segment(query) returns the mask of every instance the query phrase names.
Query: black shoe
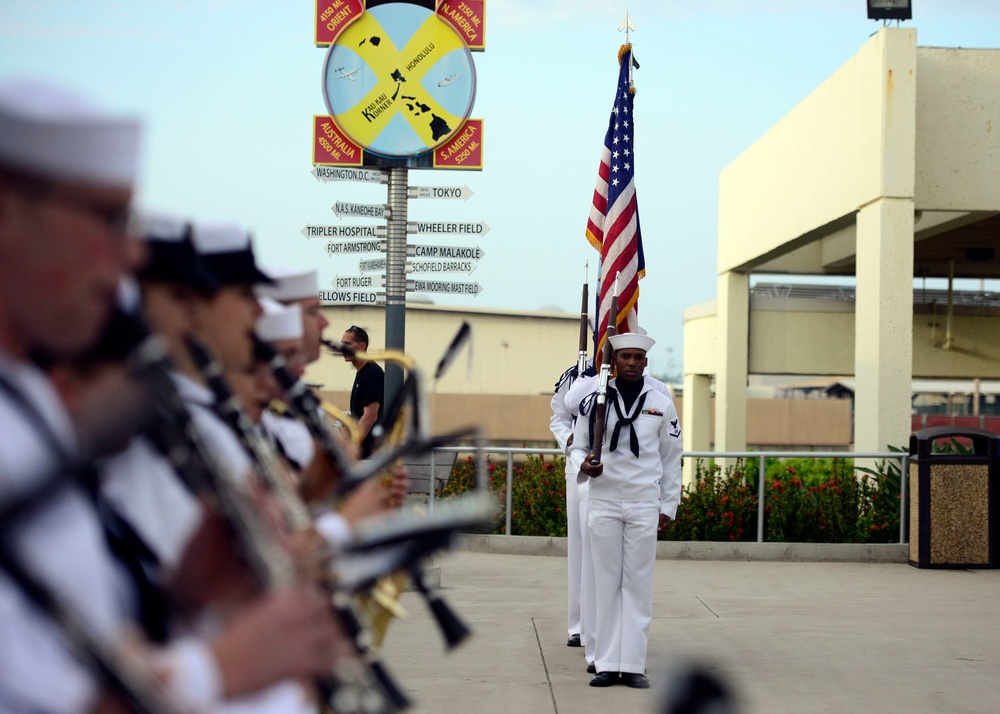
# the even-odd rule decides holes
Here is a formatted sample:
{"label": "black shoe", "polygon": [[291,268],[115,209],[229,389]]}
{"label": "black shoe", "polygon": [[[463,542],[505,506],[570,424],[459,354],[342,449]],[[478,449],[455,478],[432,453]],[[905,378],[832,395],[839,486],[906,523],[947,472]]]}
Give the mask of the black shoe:
{"label": "black shoe", "polygon": [[586,669],[587,673],[593,674],[597,673],[595,664],[593,663],[589,663]]}
{"label": "black shoe", "polygon": [[618,673],[606,672],[600,672],[593,677],[590,682],[590,686],[595,687],[609,687],[614,685],[618,679]]}
{"label": "black shoe", "polygon": [[567,641],[567,647],[582,647],[582,643],[580,634],[572,634]]}
{"label": "black shoe", "polygon": [[649,681],[644,674],[636,673],[621,673],[622,682],[627,686],[633,688],[646,689],[650,687]]}

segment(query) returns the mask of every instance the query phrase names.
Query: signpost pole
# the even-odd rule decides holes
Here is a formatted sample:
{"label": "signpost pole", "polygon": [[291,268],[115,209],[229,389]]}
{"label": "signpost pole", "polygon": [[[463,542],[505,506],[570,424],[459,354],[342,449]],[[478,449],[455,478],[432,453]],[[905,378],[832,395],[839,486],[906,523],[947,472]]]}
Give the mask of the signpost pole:
{"label": "signpost pole", "polygon": [[[405,316],[406,280],[405,267],[407,255],[407,223],[408,169],[404,167],[394,167],[389,170],[388,204],[391,216],[387,219],[388,228],[386,262],[386,298],[385,319],[386,349],[405,351]],[[387,363],[385,373],[385,404],[391,404],[402,385],[403,379],[402,369],[399,365]]]}

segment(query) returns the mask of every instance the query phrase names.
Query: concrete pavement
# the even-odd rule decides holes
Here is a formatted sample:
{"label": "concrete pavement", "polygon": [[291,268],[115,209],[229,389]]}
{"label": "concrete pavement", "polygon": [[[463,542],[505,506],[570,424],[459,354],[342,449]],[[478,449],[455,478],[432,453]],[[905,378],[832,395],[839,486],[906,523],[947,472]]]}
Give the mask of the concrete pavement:
{"label": "concrete pavement", "polygon": [[409,616],[390,625],[383,651],[385,663],[414,701],[413,714],[588,714],[659,713],[668,672],[693,661],[702,663],[736,692],[740,714],[851,712],[910,713],[1000,712],[1000,570],[965,571],[921,570],[902,563],[798,562],[658,559],[647,671],[653,690],[633,690],[620,686],[603,689],[591,688],[581,649],[566,647],[566,564],[565,557],[453,551],[435,558],[446,599],[473,630],[473,636],[449,654],[418,595],[404,592],[401,601]]}

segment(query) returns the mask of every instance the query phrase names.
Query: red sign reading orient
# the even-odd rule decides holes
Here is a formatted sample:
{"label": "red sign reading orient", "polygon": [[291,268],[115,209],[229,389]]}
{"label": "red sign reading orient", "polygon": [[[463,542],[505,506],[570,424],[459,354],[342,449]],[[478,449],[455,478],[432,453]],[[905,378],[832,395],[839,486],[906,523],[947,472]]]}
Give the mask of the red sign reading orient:
{"label": "red sign reading orient", "polygon": [[316,5],[315,30],[315,45],[322,46],[332,44],[338,34],[349,24],[360,17],[365,10],[364,0],[317,0]]}
{"label": "red sign reading orient", "polygon": [[[450,23],[463,37],[468,48],[473,51],[483,51],[485,47],[485,0],[438,0],[437,14],[444,20]],[[365,11],[365,3],[361,0],[318,0],[316,4],[315,25],[315,45],[320,46],[327,46],[333,43],[339,33]]]}

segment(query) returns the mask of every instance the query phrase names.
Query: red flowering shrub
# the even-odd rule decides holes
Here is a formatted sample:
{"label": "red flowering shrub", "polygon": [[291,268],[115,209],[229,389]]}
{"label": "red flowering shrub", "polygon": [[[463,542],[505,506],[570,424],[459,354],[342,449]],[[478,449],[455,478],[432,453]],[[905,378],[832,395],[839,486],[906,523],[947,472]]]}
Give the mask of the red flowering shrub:
{"label": "red flowering shrub", "polygon": [[[773,470],[769,464],[765,492],[764,541],[774,542],[886,543],[899,541],[899,482],[889,470],[855,475],[852,460],[834,459],[828,462],[824,479],[814,466],[809,473],[809,481],[803,481],[800,470],[790,464],[780,465],[782,471]],[[755,483],[757,469],[744,471],[742,460],[722,474],[719,465],[706,465],[697,460],[695,481],[684,488],[675,524],[659,537],[666,540],[756,541],[758,492]]]}
{"label": "red flowering shrub", "polygon": [[686,541],[756,541],[757,499],[756,489],[746,480],[742,461],[722,473],[721,467],[713,464],[707,467],[700,458],[696,463],[696,472],[694,481],[683,489],[676,520],[669,528],[659,534],[659,540]]}
{"label": "red flowering shrub", "polygon": [[[798,459],[786,463],[773,459],[768,463],[765,494],[765,542],[805,542],[886,543],[899,541],[899,479],[891,464],[878,470],[854,469],[852,460],[836,459],[803,465]],[[757,541],[757,461],[740,462],[722,472],[720,466],[698,460],[694,481],[684,487],[676,521],[658,538],[675,541]],[[566,536],[564,459],[529,456],[526,460],[514,463],[511,519],[513,535]],[[506,466],[486,461],[487,488],[497,497],[499,504],[491,525],[482,532],[498,534],[505,533],[506,507]],[[476,461],[471,457],[456,463],[446,484],[440,487],[438,497],[447,498],[475,488]]]}
{"label": "red flowering shrub", "polygon": [[[524,462],[514,462],[512,495],[511,530],[513,535],[566,536],[564,457],[557,457],[547,462],[544,456],[529,456]],[[499,500],[498,509],[490,527],[484,533],[502,534],[506,531],[506,466],[493,463],[487,460],[486,477],[488,488]],[[462,461],[457,461],[446,484],[438,489],[438,496],[444,498],[461,494],[475,488],[476,482],[476,464],[472,456]]]}

